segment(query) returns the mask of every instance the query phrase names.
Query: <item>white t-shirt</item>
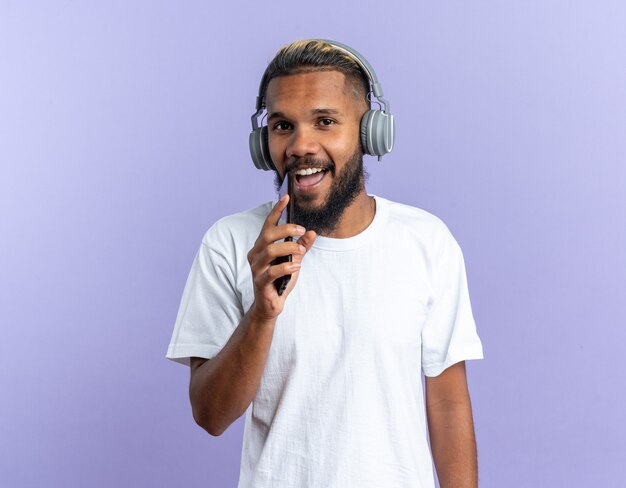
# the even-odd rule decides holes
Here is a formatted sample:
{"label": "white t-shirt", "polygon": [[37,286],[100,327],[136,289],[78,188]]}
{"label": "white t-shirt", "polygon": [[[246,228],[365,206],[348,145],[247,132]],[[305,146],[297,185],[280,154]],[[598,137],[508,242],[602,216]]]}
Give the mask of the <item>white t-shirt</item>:
{"label": "white t-shirt", "polygon": [[[289,296],[275,326],[271,348],[257,394],[246,413],[239,488],[401,488],[434,487],[432,460],[427,442],[427,428],[421,373],[434,377],[458,361],[482,358],[482,347],[472,315],[463,258],[459,246],[443,222],[426,211],[376,197],[376,212],[373,222],[360,234],[343,240],[318,236],[312,249],[305,255],[297,284]],[[269,202],[256,208],[221,219],[209,229],[196,256],[183,295],[167,357],[187,365],[191,356],[212,358],[221,350],[254,300],[248,255],[273,204]]]}

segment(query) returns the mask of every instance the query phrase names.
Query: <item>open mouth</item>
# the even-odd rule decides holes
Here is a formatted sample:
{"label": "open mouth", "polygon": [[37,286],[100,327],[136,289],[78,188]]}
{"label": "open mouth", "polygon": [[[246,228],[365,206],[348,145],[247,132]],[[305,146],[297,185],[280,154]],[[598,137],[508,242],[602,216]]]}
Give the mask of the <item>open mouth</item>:
{"label": "open mouth", "polygon": [[300,169],[293,172],[293,174],[295,177],[297,185],[300,189],[307,189],[315,186],[321,182],[324,178],[328,170],[323,168],[307,168],[305,169]]}

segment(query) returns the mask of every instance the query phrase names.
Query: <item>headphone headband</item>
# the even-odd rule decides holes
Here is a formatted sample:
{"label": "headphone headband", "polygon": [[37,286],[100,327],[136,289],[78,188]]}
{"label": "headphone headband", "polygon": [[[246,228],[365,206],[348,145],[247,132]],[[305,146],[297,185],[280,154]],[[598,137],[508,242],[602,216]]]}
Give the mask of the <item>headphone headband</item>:
{"label": "headphone headband", "polygon": [[378,81],[376,74],[373,68],[369,63],[362,55],[352,48],[344,44],[329,40],[323,39],[319,39],[319,40],[328,44],[339,50],[344,52],[351,56],[359,65],[368,78],[372,87],[372,91],[377,98],[381,98],[383,95],[382,85]]}
{"label": "headphone headband", "polygon": [[[383,98],[383,90],[382,85],[378,80],[375,72],[373,68],[369,63],[362,55],[352,48],[344,44],[335,41],[324,39],[313,39],[325,43],[336,49],[348,54],[359,66],[368,79],[374,95],[382,105],[385,112],[389,113],[389,103]],[[257,113],[254,115],[257,117],[265,107],[265,97],[263,93],[263,89],[267,81],[268,73],[266,69],[261,80],[256,101],[256,107]],[[257,124],[254,128],[258,128]]]}

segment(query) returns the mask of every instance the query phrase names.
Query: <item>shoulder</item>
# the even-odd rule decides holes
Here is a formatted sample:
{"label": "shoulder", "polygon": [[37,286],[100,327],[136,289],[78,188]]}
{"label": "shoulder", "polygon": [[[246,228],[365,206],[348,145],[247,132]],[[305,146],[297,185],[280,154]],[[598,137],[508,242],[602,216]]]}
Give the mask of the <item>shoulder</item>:
{"label": "shoulder", "polygon": [[210,249],[220,252],[220,250],[237,248],[241,246],[247,249],[249,248],[249,243],[255,241],[274,203],[270,201],[251,209],[226,216],[221,218],[212,225],[205,233],[202,240],[202,244]]}
{"label": "shoulder", "polygon": [[413,206],[386,200],[381,203],[386,206],[387,222],[386,242],[401,249],[408,255],[417,255],[421,256],[433,282],[445,281],[450,274],[456,272],[464,267],[463,253],[459,244],[447,225],[441,218],[425,210]]}
{"label": "shoulder", "polygon": [[383,208],[388,225],[395,228],[394,231],[406,232],[436,245],[445,241],[455,240],[448,227],[441,218],[423,209],[410,205],[393,201],[380,197],[376,197],[377,201]]}

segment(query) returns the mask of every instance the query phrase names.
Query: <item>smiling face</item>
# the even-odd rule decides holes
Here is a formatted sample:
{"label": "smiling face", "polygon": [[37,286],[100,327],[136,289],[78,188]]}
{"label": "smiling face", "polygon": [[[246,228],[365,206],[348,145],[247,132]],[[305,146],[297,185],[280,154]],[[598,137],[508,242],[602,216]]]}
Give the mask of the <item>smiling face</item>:
{"label": "smiling face", "polygon": [[363,114],[368,108],[364,100],[359,100],[350,83],[346,83],[345,75],[337,71],[316,71],[276,77],[270,81],[266,95],[268,115],[268,140],[271,158],[277,169],[278,182],[282,181],[287,171],[295,177],[294,206],[296,222],[320,232],[332,230],[348,205],[360,194],[365,192],[359,134],[360,121]]}

